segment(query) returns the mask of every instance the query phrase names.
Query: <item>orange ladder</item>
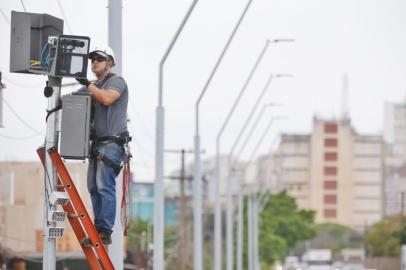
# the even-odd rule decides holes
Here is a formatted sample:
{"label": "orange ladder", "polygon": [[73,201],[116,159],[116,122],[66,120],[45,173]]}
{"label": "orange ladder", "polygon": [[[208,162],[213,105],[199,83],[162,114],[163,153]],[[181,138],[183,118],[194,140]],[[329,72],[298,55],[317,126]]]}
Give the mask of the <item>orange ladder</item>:
{"label": "orange ladder", "polygon": [[[81,244],[82,249],[92,270],[114,270],[114,267],[109,257],[105,247],[102,243],[100,238],[74,184],[69,174],[65,165],[55,147],[48,149],[48,153],[51,159],[53,165],[56,170],[59,182],[58,190],[65,191],[67,192],[70,198],[69,202],[62,207],[66,213],[72,228],[79,242],[85,238],[89,238],[93,246],[88,247]],[[44,167],[45,165],[45,148],[43,147],[37,149],[37,153]]]}

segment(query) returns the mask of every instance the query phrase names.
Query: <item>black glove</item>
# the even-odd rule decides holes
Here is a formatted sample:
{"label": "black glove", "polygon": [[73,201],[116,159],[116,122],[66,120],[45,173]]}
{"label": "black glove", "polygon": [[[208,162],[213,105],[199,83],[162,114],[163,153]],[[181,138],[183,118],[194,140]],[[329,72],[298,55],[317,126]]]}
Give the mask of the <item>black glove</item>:
{"label": "black glove", "polygon": [[75,78],[80,84],[85,86],[87,87],[92,83],[86,78],[82,78],[84,79],[79,78]]}

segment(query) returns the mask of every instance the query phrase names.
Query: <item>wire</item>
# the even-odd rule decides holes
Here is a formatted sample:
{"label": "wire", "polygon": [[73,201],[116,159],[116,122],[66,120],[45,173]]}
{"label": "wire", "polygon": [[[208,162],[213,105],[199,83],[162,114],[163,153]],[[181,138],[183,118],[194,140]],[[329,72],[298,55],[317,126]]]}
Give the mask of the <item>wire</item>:
{"label": "wire", "polygon": [[3,96],[3,100],[6,105],[17,118],[28,128],[37,134],[41,134],[43,133],[35,129],[24,120],[12,107]]}
{"label": "wire", "polygon": [[27,12],[26,8],[24,4],[23,0],[21,0],[21,3],[24,11]]}
{"label": "wire", "polygon": [[[30,139],[44,135],[42,134],[36,134],[24,137],[19,137],[11,136],[0,134],[0,138],[1,137],[5,139],[14,140],[25,140]],[[43,132],[46,130],[42,131]]]}
{"label": "wire", "polygon": [[11,24],[11,23],[7,16],[6,15],[0,7],[0,13],[1,13],[3,17],[10,26]]}
{"label": "wire", "polygon": [[36,85],[29,85],[18,83],[14,81],[9,79],[9,78],[3,76],[4,80],[11,84],[18,87],[29,88],[35,88],[42,87],[43,85],[43,83]]}
{"label": "wire", "polygon": [[57,0],[58,5],[61,11],[63,17],[65,21],[70,34],[72,33],[72,31],[69,23],[66,16],[62,6],[59,0]]}

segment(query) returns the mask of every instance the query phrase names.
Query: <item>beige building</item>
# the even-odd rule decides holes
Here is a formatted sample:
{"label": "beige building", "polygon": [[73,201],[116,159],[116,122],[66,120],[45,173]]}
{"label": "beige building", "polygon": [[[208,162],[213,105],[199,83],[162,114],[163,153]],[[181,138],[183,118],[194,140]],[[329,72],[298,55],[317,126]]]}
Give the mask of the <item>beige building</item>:
{"label": "beige building", "polygon": [[384,132],[384,137],[386,145],[385,174],[385,215],[388,216],[400,213],[404,207],[406,198],[406,102],[402,103],[389,103],[385,103]]}
{"label": "beige building", "polygon": [[268,186],[273,191],[287,190],[289,194],[295,198],[300,208],[312,209],[316,210],[316,222],[320,223],[327,222],[333,222],[349,226],[360,231],[364,230],[368,226],[381,219],[383,214],[383,141],[381,136],[369,135],[361,135],[354,131],[349,120],[326,120],[314,119],[312,133],[304,135],[283,134],[279,147],[273,157],[265,157],[261,159],[259,170],[263,173],[260,180]]}
{"label": "beige building", "polygon": [[[32,252],[41,252],[43,247],[42,237],[43,233],[44,207],[44,171],[40,162],[0,162],[0,241],[1,245],[19,253]],[[89,212],[91,212],[90,196],[87,191],[86,182],[86,164],[75,162],[68,164],[68,169],[74,181]],[[81,250],[80,246],[70,226],[69,221],[62,224],[65,228],[65,233],[63,238],[57,241],[57,251],[77,251]]]}

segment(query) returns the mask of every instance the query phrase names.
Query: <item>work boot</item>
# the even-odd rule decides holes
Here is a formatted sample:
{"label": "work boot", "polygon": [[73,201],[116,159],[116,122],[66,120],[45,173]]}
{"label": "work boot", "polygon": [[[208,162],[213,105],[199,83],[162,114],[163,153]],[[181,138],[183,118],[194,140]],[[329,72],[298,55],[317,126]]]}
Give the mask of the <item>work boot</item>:
{"label": "work boot", "polygon": [[[112,242],[111,233],[104,231],[100,231],[102,232],[98,232],[101,242],[105,245],[110,245]],[[90,239],[91,238],[86,237],[80,240],[80,244],[87,248],[89,247],[93,247],[93,245]]]}
{"label": "work boot", "polygon": [[99,236],[101,240],[104,245],[108,245],[112,244],[112,242],[111,233],[105,231],[101,231],[100,233],[99,231]]}

